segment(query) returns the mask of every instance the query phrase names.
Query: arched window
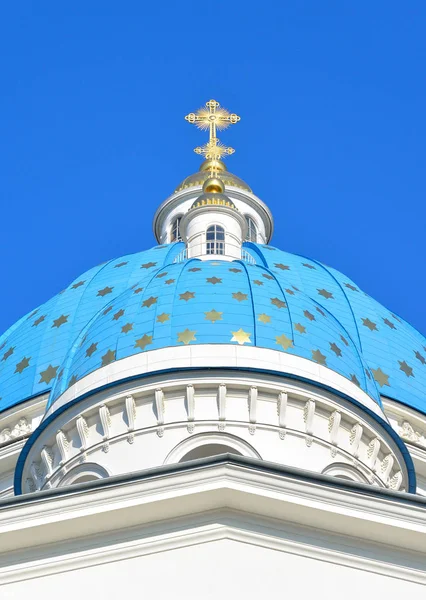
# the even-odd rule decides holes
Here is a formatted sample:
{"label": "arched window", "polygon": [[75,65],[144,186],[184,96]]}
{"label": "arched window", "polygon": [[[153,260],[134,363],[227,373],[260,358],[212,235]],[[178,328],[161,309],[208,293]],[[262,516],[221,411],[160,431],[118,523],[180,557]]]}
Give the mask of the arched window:
{"label": "arched window", "polygon": [[246,215],[245,217],[247,225],[247,230],[246,241],[255,242],[257,242],[257,228],[255,223],[251,217]]}
{"label": "arched window", "polygon": [[207,229],[206,236],[206,254],[225,254],[225,232],[224,228],[219,225],[212,225]]}
{"label": "arched window", "polygon": [[181,241],[180,229],[180,225],[181,217],[179,216],[180,217],[176,217],[172,224],[171,233],[171,242],[176,242]]}

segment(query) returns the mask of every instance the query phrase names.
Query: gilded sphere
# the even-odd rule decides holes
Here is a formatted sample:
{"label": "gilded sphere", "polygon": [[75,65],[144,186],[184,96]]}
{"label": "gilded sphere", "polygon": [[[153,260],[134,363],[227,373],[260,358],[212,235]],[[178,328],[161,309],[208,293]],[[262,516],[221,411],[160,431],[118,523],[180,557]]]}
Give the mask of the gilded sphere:
{"label": "gilded sphere", "polygon": [[211,177],[206,180],[203,185],[203,191],[206,193],[223,193],[225,188],[224,184],[222,180],[216,177]]}

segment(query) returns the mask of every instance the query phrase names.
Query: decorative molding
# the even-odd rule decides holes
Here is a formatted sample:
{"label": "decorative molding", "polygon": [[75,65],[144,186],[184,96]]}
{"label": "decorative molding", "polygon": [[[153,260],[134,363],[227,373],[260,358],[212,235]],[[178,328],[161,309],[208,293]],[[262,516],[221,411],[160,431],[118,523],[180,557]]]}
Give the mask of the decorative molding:
{"label": "decorative molding", "polygon": [[304,406],[303,417],[305,424],[305,430],[306,434],[307,434],[305,438],[306,444],[309,448],[312,444],[313,440],[313,424],[315,413],[315,401],[311,399],[308,399]]}
{"label": "decorative molding", "polygon": [[375,469],[377,457],[380,450],[380,441],[376,438],[374,438],[369,444],[367,452],[368,460],[370,468]]}
{"label": "decorative molding", "polygon": [[103,434],[103,442],[104,440],[103,449],[104,453],[109,451],[109,441],[111,425],[111,418],[109,410],[107,406],[104,404],[99,407],[99,416],[102,428]]}
{"label": "decorative molding", "polygon": [[56,437],[56,444],[57,444],[61,459],[60,462],[61,466],[65,461],[66,462],[69,456],[70,445],[68,440],[66,436],[62,430],[58,430]]}
{"label": "decorative molding", "polygon": [[248,401],[249,417],[249,434],[254,435],[256,428],[257,412],[258,390],[256,386],[251,386],[249,389]]}
{"label": "decorative molding", "polygon": [[414,430],[413,426],[407,421],[403,421],[403,422],[399,429],[399,435],[404,439],[408,441],[414,442],[423,446],[426,446],[426,440],[425,436],[421,433]]}
{"label": "decorative molding", "polygon": [[164,414],[165,410],[164,401],[164,394],[162,388],[156,388],[154,396],[155,406],[155,410],[156,414],[158,427],[157,431],[157,435],[161,438],[164,434]]}
{"label": "decorative molding", "polygon": [[194,387],[191,383],[186,386],[186,406],[188,422],[187,429],[190,434],[194,432],[195,406],[195,398],[194,400],[195,394]]}
{"label": "decorative molding", "polygon": [[383,460],[381,464],[381,468],[382,478],[387,482],[394,463],[394,457],[390,454],[388,454]]}
{"label": "decorative molding", "polygon": [[89,431],[87,423],[83,416],[79,416],[76,420],[76,426],[77,430],[80,440],[80,449],[82,452],[86,449],[89,436]]}
{"label": "decorative molding", "polygon": [[128,433],[127,440],[131,445],[134,441],[134,433],[136,417],[136,406],[135,401],[132,395],[128,395],[125,399],[125,411],[127,423],[127,429]]}
{"label": "decorative molding", "polygon": [[[122,441],[144,449],[149,436],[155,432],[161,439],[167,429],[173,430],[172,438],[182,442],[194,433],[195,426],[203,436],[214,431],[225,432],[248,443],[249,436],[259,432],[258,441],[265,459],[275,461],[278,455],[287,466],[309,468],[309,461],[298,444],[303,443],[317,449],[314,471],[321,472],[335,463],[352,465],[362,473],[365,480],[375,485],[398,486],[393,489],[405,489],[407,475],[404,462],[397,447],[384,429],[374,421],[340,400],[292,384],[284,391],[275,379],[238,377],[193,379],[180,378],[162,382],[161,389],[156,383],[133,386],[119,394],[91,398],[79,405],[80,415],[68,417],[66,410],[43,431],[37,444],[31,448],[23,474],[23,481],[33,479],[36,487],[57,486],[66,472],[87,461],[105,464],[116,475],[136,468],[133,455],[127,454],[131,467],[127,467]],[[161,444],[146,464],[153,467],[163,463],[171,449]],[[99,451],[107,452],[114,439],[114,451],[121,453],[123,458],[103,459]],[[283,455],[277,444],[277,433],[280,440],[287,440],[288,451]],[[42,464],[44,472],[39,471],[35,477],[30,463]],[[211,401],[215,400],[217,409],[212,411],[210,402],[205,402],[206,392]],[[247,409],[240,401],[245,393]],[[203,402],[203,410],[196,411],[199,402]],[[51,463],[45,447],[49,448]],[[24,491],[31,491],[27,483]]]}
{"label": "decorative molding", "polygon": [[48,446],[44,446],[41,452],[41,456],[42,462],[44,466],[45,472],[47,476],[50,476],[53,470],[53,454],[52,450]]}
{"label": "decorative molding", "polygon": [[16,439],[28,436],[31,433],[32,429],[31,425],[28,422],[27,418],[21,417],[18,421],[14,426],[8,426],[4,428],[0,431],[0,444],[12,441]]}
{"label": "decorative molding", "polygon": [[350,437],[349,439],[352,451],[353,456],[358,459],[359,455],[360,443],[363,433],[363,427],[359,424],[361,423],[357,423],[353,425],[353,426],[350,432]]}
{"label": "decorative molding", "polygon": [[219,420],[218,427],[219,431],[225,431],[226,402],[226,395],[227,391],[226,384],[222,383],[218,387],[217,399],[218,407],[218,416]]}

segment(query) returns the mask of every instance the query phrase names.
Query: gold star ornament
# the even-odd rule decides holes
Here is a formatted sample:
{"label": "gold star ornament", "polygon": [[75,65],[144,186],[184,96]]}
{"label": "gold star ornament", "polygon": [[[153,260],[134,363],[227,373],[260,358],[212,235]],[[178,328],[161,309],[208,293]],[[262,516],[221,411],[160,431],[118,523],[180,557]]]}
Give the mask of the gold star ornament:
{"label": "gold star ornament", "polygon": [[52,379],[57,376],[56,375],[57,371],[59,367],[58,366],[54,367],[50,364],[45,371],[40,372],[40,376],[41,376],[39,383],[44,383],[49,384]]}
{"label": "gold star ornament", "polygon": [[185,293],[180,294],[180,300],[183,300],[187,302],[191,299],[195,298],[195,292],[186,291]]}
{"label": "gold star ornament", "polygon": [[293,343],[291,339],[290,339],[284,334],[281,335],[276,337],[276,343],[281,346],[284,350],[286,350],[291,347],[293,347]]}
{"label": "gold star ornament", "polygon": [[219,320],[223,320],[222,319],[223,312],[216,311],[215,309],[211,309],[213,310],[204,313],[205,315],[205,319],[210,321],[214,323]]}
{"label": "gold star ornament", "polygon": [[233,337],[231,338],[231,342],[238,342],[239,345],[242,345],[246,343],[251,343],[250,337],[252,333],[246,332],[241,328],[237,331],[231,331]]}
{"label": "gold star ornament", "polygon": [[142,338],[137,339],[135,344],[134,347],[143,350],[147,347],[145,346],[152,344],[152,342],[153,336],[145,334],[141,337]]}
{"label": "gold star ornament", "polygon": [[197,341],[195,336],[196,330],[192,331],[188,329],[183,330],[185,331],[179,332],[178,333],[178,343],[182,343],[186,345],[193,341]]}
{"label": "gold star ornament", "polygon": [[105,355],[102,356],[102,361],[101,366],[105,366],[110,364],[111,363],[116,360],[116,352],[111,349],[107,351]]}

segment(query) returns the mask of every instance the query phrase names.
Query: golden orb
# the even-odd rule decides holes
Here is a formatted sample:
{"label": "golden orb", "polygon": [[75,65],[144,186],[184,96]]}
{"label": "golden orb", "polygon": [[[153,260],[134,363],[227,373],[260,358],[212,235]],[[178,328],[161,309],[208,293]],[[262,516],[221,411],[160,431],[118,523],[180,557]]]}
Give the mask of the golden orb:
{"label": "golden orb", "polygon": [[206,180],[203,185],[203,191],[206,193],[223,193],[225,188],[224,184],[219,178],[215,177],[211,177]]}
{"label": "golden orb", "polygon": [[201,165],[199,170],[202,171],[210,171],[208,170],[217,171],[226,171],[226,167],[223,161],[221,161],[217,159],[208,159],[210,160],[205,160]]}

